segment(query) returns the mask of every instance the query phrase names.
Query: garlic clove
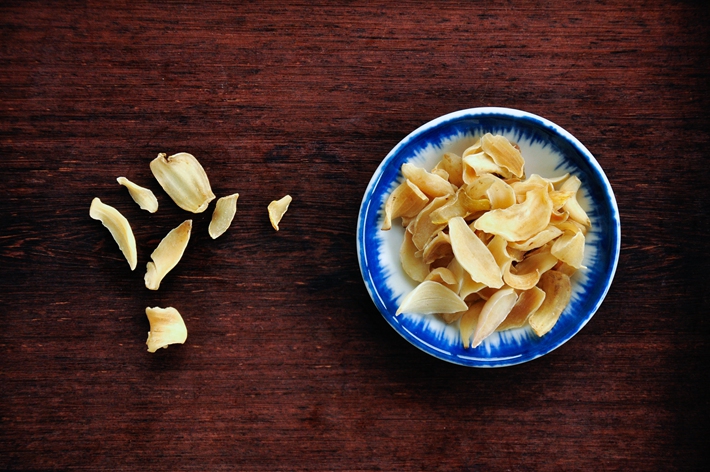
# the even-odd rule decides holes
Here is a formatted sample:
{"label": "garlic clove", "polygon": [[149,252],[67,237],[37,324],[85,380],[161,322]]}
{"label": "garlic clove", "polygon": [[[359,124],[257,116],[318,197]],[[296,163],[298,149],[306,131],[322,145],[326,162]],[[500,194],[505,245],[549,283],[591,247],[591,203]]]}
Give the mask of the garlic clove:
{"label": "garlic clove", "polygon": [[207,176],[203,168],[193,155],[184,152],[167,157],[165,153],[160,153],[150,164],[151,170],[161,186],[180,208],[195,213],[201,213],[206,209],[211,201],[216,198],[212,190]]}

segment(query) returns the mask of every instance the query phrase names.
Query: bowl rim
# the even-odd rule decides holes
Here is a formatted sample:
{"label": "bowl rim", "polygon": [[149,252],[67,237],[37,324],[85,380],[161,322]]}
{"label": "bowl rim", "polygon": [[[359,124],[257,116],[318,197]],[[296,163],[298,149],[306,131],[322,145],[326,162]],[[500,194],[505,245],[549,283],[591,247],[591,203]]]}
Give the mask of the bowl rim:
{"label": "bowl rim", "polygon": [[[423,124],[407,135],[394,146],[380,163],[372,176],[364,193],[358,214],[356,233],[356,248],[360,272],[370,297],[381,315],[391,327],[412,345],[432,356],[450,363],[470,367],[489,368],[504,367],[525,363],[546,355],[564,344],[577,334],[589,321],[597,311],[609,291],[617,269],[620,252],[621,238],[621,226],[617,202],[610,183],[599,163],[589,150],[575,137],[562,127],[547,119],[532,113],[517,109],[502,107],[478,107],[459,110],[438,117]],[[394,324],[386,314],[385,303],[381,298],[367,264],[365,253],[365,235],[367,216],[370,210],[379,211],[372,203],[372,196],[384,174],[385,170],[403,148],[422,134],[438,127],[460,120],[485,116],[503,118],[522,119],[534,122],[558,135],[578,150],[581,156],[592,169],[609,197],[607,204],[610,208],[611,224],[615,229],[612,234],[612,253],[609,258],[611,264],[605,284],[598,298],[576,328],[571,330],[557,342],[550,345],[542,352],[537,352],[531,356],[519,358],[487,361],[473,361],[467,362],[457,357],[445,356],[435,347],[431,346],[409,333],[400,325]]]}

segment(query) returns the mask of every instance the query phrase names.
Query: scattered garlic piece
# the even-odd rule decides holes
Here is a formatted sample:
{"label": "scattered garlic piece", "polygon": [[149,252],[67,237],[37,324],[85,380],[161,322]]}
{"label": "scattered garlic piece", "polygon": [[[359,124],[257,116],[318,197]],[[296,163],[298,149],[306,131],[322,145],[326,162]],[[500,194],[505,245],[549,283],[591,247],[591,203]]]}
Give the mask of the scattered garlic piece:
{"label": "scattered garlic piece", "polygon": [[172,307],[163,308],[157,307],[147,307],[146,312],[150,325],[150,329],[147,340],[148,352],[154,353],[161,348],[166,348],[170,344],[183,344],[187,338],[187,329],[183,319],[178,311]]}
{"label": "scattered garlic piece", "polygon": [[109,230],[129,264],[131,270],[135,270],[137,263],[137,251],[135,238],[130,225],[126,218],[120,212],[114,208],[101,202],[100,198],[93,198],[90,208],[90,217],[101,222]]}
{"label": "scattered garlic piece", "polygon": [[126,187],[134,201],[138,204],[140,208],[154,214],[158,209],[158,200],[150,189],[140,186],[132,182],[128,179],[124,177],[118,177],[117,180],[119,184]]}
{"label": "scattered garlic piece", "polygon": [[269,217],[273,227],[276,231],[280,230],[278,225],[289,206],[293,198],[289,195],[287,195],[279,200],[271,202],[268,207]]}
{"label": "scattered garlic piece", "polygon": [[192,227],[192,220],[186,220],[180,225],[169,232],[163,239],[151,255],[152,262],[148,262],[147,267],[147,271],[144,278],[146,287],[151,290],[158,290],[161,282],[167,273],[175,267],[180,260],[189,241]]}
{"label": "scattered garlic piece", "polygon": [[181,209],[195,213],[200,213],[204,211],[215,197],[204,169],[193,155],[184,152],[167,157],[165,153],[160,153],[150,164],[151,170],[163,189]]}
{"label": "scattered garlic piece", "polygon": [[215,239],[222,235],[230,226],[237,210],[237,200],[240,194],[236,193],[228,196],[219,198],[216,204],[208,230],[212,239]]}

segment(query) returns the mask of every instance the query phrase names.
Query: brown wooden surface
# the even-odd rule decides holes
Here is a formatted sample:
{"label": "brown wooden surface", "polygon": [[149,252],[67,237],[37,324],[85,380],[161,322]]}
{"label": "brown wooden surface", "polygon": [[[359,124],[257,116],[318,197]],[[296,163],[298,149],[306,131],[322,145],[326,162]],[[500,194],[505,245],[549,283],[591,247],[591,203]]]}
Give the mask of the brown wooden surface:
{"label": "brown wooden surface", "polygon": [[[118,2],[1,2],[0,7],[0,466],[4,470],[688,470],[707,467],[710,194],[708,190],[710,9],[699,1],[532,2],[330,2],[325,6],[271,2],[123,5]],[[477,106],[509,106],[542,115],[569,130],[591,150],[606,171],[616,193],[622,220],[622,252],[615,282],[597,314],[577,336],[555,352],[522,366],[492,370],[462,368],[435,359],[410,346],[387,325],[369,298],[360,277],[355,250],[356,216],[366,185],[384,155],[412,129],[446,112]],[[215,242],[206,235],[210,214],[192,215],[179,210],[153,180],[147,164],[160,152],[192,152],[205,165],[216,194],[241,193],[234,227]],[[146,290],[142,281],[149,254],[166,232],[191,215],[196,225],[186,255],[156,293]],[[95,195],[120,209],[133,224],[139,248],[139,268],[132,274],[106,229],[87,215]],[[187,344],[147,354],[145,306],[177,306],[190,329]],[[140,210],[114,179],[122,174],[155,190],[162,206],[154,216]],[[270,228],[265,205],[288,192],[295,198],[277,234]]]}

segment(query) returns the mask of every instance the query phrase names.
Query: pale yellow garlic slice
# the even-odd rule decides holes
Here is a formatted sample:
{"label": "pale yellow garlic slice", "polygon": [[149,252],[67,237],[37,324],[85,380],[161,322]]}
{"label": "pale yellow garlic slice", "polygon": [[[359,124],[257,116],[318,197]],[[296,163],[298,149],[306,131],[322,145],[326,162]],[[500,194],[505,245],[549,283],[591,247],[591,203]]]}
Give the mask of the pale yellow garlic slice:
{"label": "pale yellow garlic slice", "polygon": [[439,163],[432,169],[432,173],[438,169],[445,171],[448,176],[448,181],[455,186],[460,187],[464,184],[463,179],[463,165],[461,156],[454,153],[445,153]]}
{"label": "pale yellow garlic slice", "polygon": [[517,293],[511,288],[504,288],[499,290],[488,299],[485,303],[478,318],[477,326],[475,330],[471,347],[475,348],[481,344],[483,340],[490,336],[505,319],[513,308],[517,300]]}
{"label": "pale yellow garlic slice", "polygon": [[420,257],[415,257],[418,250],[412,240],[412,235],[409,231],[405,231],[403,243],[400,248],[400,261],[405,272],[409,277],[418,282],[424,281],[430,270],[429,264],[424,263]]}
{"label": "pale yellow garlic slice", "polygon": [[443,232],[438,232],[424,247],[421,252],[421,258],[425,264],[430,264],[437,260],[453,255],[451,247],[450,236]]}
{"label": "pale yellow garlic slice", "polygon": [[187,338],[187,329],[183,319],[179,312],[173,307],[162,308],[158,307],[147,307],[146,312],[150,325],[150,329],[147,340],[148,352],[154,353],[161,348],[166,348],[171,344],[183,344]]}
{"label": "pale yellow garlic slice", "polygon": [[541,188],[546,189],[549,193],[554,191],[554,187],[552,183],[537,174],[533,174],[525,180],[512,183],[511,186],[513,189],[516,196],[516,202],[521,203],[525,200],[527,192],[532,190]]}
{"label": "pale yellow garlic slice", "polygon": [[563,234],[562,230],[555,226],[549,224],[549,226],[527,240],[519,242],[508,242],[509,247],[515,249],[523,251],[529,251],[543,246]]}
{"label": "pale yellow garlic slice", "polygon": [[279,231],[279,224],[287,210],[288,210],[289,206],[292,201],[292,197],[290,195],[286,195],[280,199],[271,202],[268,206],[268,212],[270,221],[273,228],[277,231]]}
{"label": "pale yellow garlic slice", "polygon": [[158,201],[153,192],[149,189],[138,185],[126,178],[121,176],[117,178],[117,182],[128,189],[129,193],[134,201],[138,204],[140,208],[154,214],[158,209]]}
{"label": "pale yellow garlic slice", "polygon": [[513,146],[508,139],[501,135],[493,135],[487,132],[481,139],[481,147],[492,159],[496,164],[504,168],[517,177],[522,178],[524,175],[524,160],[519,149]]}
{"label": "pale yellow garlic slice", "polygon": [[204,169],[195,157],[188,153],[183,152],[167,157],[165,153],[160,153],[150,164],[151,171],[163,189],[180,208],[195,213],[200,213],[204,211],[215,197]]}
{"label": "pale yellow garlic slice", "polygon": [[541,276],[538,287],[545,292],[545,298],[542,304],[536,312],[531,315],[528,321],[533,330],[538,336],[542,336],[549,332],[554,326],[558,320],[562,312],[569,302],[571,297],[571,286],[570,277],[558,271],[549,271]]}
{"label": "pale yellow garlic slice", "polygon": [[580,232],[572,233],[566,231],[563,235],[556,239],[551,248],[551,254],[555,257],[578,270],[581,267],[584,256],[585,236]]}
{"label": "pale yellow garlic slice", "polygon": [[406,229],[413,234],[413,242],[419,250],[422,250],[428,241],[438,232],[445,228],[447,224],[436,224],[431,221],[430,215],[439,208],[448,202],[454,196],[449,195],[435,198],[419,213],[415,219]]}
{"label": "pale yellow garlic slice", "polygon": [[101,202],[100,198],[94,198],[92,201],[89,214],[92,219],[99,220],[110,232],[130,266],[131,270],[135,270],[137,263],[137,250],[135,238],[128,220],[116,209]]}
{"label": "pale yellow garlic slice", "polygon": [[166,275],[177,265],[183,255],[189,240],[192,227],[192,220],[186,220],[180,225],[172,230],[164,237],[151,255],[152,262],[147,262],[147,270],[144,279],[146,287],[151,290],[158,290],[161,282]]}
{"label": "pale yellow garlic slice", "polygon": [[505,178],[511,177],[512,174],[506,169],[496,164],[490,156],[484,152],[480,152],[473,154],[468,154],[464,153],[462,156],[463,168],[463,180],[467,183],[472,180],[473,176],[479,176],[487,174],[497,174],[502,176]]}
{"label": "pale yellow garlic slice", "polygon": [[215,239],[224,234],[231,224],[236,213],[237,209],[237,201],[239,197],[239,193],[236,193],[231,195],[219,198],[217,201],[208,229],[209,234],[212,239]]}
{"label": "pale yellow garlic slice", "polygon": [[577,199],[577,193],[581,185],[581,181],[575,176],[570,176],[561,186],[559,190],[573,192],[573,194],[566,202],[563,207],[569,214],[572,219],[587,227],[591,225],[591,223],[586,212],[581,207]]}
{"label": "pale yellow garlic slice", "polygon": [[444,205],[431,213],[430,217],[432,224],[446,224],[452,217],[460,216],[465,218],[474,213],[481,211],[490,209],[490,203],[488,199],[475,199],[467,195],[467,187],[460,187],[457,191],[453,199],[451,199]]}
{"label": "pale yellow garlic slice", "polygon": [[472,304],[465,313],[461,316],[459,323],[459,330],[463,345],[465,349],[468,349],[470,345],[471,339],[476,328],[482,309],[486,302],[485,300],[481,300]]}
{"label": "pale yellow garlic slice", "polygon": [[532,287],[531,289],[523,291],[519,294],[517,302],[503,322],[498,326],[497,330],[501,331],[509,329],[518,328],[522,327],[526,325],[530,316],[539,309],[545,298],[545,292],[537,287]]}
{"label": "pale yellow garlic slice", "polygon": [[490,209],[501,209],[510,207],[516,203],[515,193],[512,187],[504,181],[496,178],[491,184],[486,191],[486,195],[490,203]]}
{"label": "pale yellow garlic slice", "polygon": [[390,230],[392,220],[401,217],[413,218],[429,203],[429,198],[414,184],[408,178],[390,194],[385,204],[383,224],[381,230]]}
{"label": "pale yellow garlic slice", "polygon": [[430,272],[426,277],[425,280],[433,281],[441,284],[453,291],[456,292],[458,288],[458,281],[450,269],[443,267],[437,267]]}
{"label": "pale yellow garlic slice", "polygon": [[570,198],[574,196],[574,192],[568,191],[559,191],[555,191],[549,192],[549,196],[552,202],[553,206],[553,211],[557,211],[561,210]]}
{"label": "pale yellow garlic slice", "polygon": [[455,193],[455,189],[453,185],[438,175],[429,172],[410,163],[404,163],[401,168],[402,174],[411,181],[425,194],[430,198],[434,198]]}
{"label": "pale yellow garlic slice", "polygon": [[439,283],[432,281],[424,281],[412,290],[405,298],[396,313],[396,316],[402,313],[423,314],[429,314],[452,313],[463,311],[469,307],[466,304],[456,293]]}
{"label": "pale yellow garlic slice", "polygon": [[530,238],[548,226],[552,209],[552,204],[546,189],[533,189],[527,193],[526,200],[523,202],[504,209],[490,210],[475,221],[474,228],[492,234],[499,235],[509,241],[523,241]]}
{"label": "pale yellow garlic slice", "polygon": [[449,222],[449,232],[453,253],[461,265],[469,274],[474,281],[482,283],[489,287],[499,288],[503,286],[503,282],[500,269],[498,266],[494,257],[486,246],[471,229],[461,217],[454,217]]}

